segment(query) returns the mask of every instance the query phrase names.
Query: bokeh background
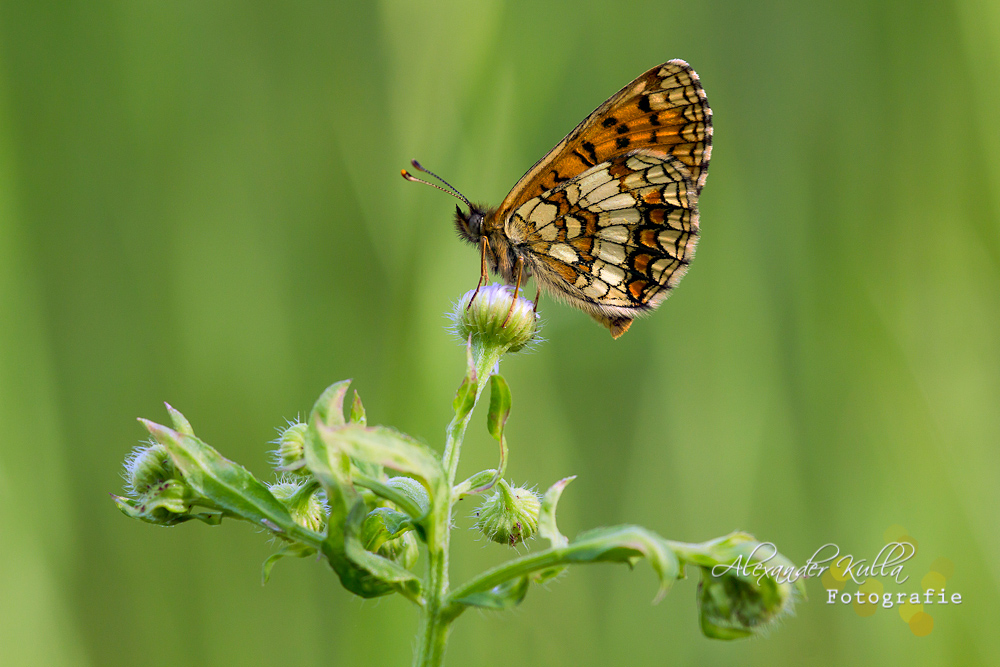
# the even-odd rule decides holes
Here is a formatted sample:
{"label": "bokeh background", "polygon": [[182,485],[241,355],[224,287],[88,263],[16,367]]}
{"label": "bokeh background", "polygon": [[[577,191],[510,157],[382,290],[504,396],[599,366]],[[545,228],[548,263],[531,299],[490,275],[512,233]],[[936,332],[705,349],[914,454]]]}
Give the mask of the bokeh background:
{"label": "bokeh background", "polygon": [[[709,641],[697,629],[694,580],[679,583],[660,605],[650,606],[656,583],[647,566],[578,568],[507,615],[469,612],[457,622],[449,652],[451,665],[747,664],[752,665],[1000,664],[1000,485],[1000,6],[994,0],[909,1],[495,2],[11,2],[0,3],[0,662],[6,665],[404,665],[411,657],[417,614],[403,599],[363,602],[344,592],[322,562],[283,560],[262,589],[259,567],[272,548],[245,523],[160,529],[125,519],[106,495],[121,488],[120,461],[144,436],[135,416],[165,421],[164,399],[183,410],[206,441],[266,478],[268,441],[333,381],[353,376],[373,422],[393,425],[439,447],[465,356],[445,329],[445,311],[478,277],[477,253],[453,238],[451,198],[401,180],[397,171],[416,156],[476,200],[498,203],[521,174],[593,108],[639,73],[669,58],[685,58],[699,71],[715,113],[715,152],[701,204],[703,234],[693,269],[667,304],[617,342],[577,310],[543,301],[547,344],[504,362],[515,403],[509,426],[512,478],[545,488],[561,476],[577,474],[560,507],[564,533],[610,523],[640,523],[674,539],[699,541],[744,528],[801,563],[826,542],[871,559],[888,537],[909,534],[919,545],[902,587],[884,580],[886,592],[915,592],[933,570],[964,603],[924,608],[934,625],[920,637],[895,608],[864,616],[850,605],[827,605],[822,581],[809,581],[810,600],[766,639],[732,643]],[[458,582],[511,554],[476,537],[460,513],[452,578]],[[479,416],[465,448],[464,472],[492,465],[496,453]]]}

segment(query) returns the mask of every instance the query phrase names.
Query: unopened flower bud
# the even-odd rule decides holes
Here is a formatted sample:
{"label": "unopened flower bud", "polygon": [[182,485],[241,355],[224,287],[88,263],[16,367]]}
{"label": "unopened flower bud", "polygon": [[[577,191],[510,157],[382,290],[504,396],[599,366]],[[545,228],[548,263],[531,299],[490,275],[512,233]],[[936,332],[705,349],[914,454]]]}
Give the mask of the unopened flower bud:
{"label": "unopened flower bud", "polygon": [[376,508],[366,516],[361,526],[360,539],[365,549],[396,562],[406,568],[413,567],[418,557],[419,551],[412,527],[405,515],[389,508]]}
{"label": "unopened flower bud", "polygon": [[513,301],[513,290],[509,286],[492,284],[480,288],[477,293],[471,291],[465,294],[456,305],[453,318],[457,335],[464,341],[472,337],[473,345],[489,348],[499,348],[502,353],[519,351],[532,341],[538,328],[537,319],[533,302],[522,297]]}
{"label": "unopened flower bud", "polygon": [[287,507],[294,521],[300,525],[315,532],[321,532],[325,521],[326,512],[323,504],[317,493],[318,487],[313,483],[307,483],[296,481],[284,481],[269,485],[269,489],[273,496]]}
{"label": "unopened flower bud", "polygon": [[414,566],[419,555],[419,548],[415,537],[412,531],[403,534],[396,538],[386,541],[375,552],[382,556],[394,561],[403,567],[408,569]]}
{"label": "unopened flower bud", "polygon": [[147,492],[151,487],[170,479],[177,477],[167,451],[162,445],[155,444],[145,447],[136,449],[125,461],[125,475],[128,486],[135,494],[142,494]]}
{"label": "unopened flower bud", "polygon": [[794,569],[790,562],[775,550],[773,545],[760,543],[745,533],[735,533],[715,542],[710,551],[711,556],[720,564],[713,567],[701,567],[702,579],[697,590],[702,630],[706,636],[719,639],[735,639],[764,633],[781,617],[791,612],[796,598],[804,593],[801,580],[794,584],[763,573],[763,566],[770,568],[778,566]]}
{"label": "unopened flower bud", "polygon": [[124,474],[131,499],[116,497],[116,504],[131,517],[162,525],[171,525],[180,521],[190,510],[196,499],[195,494],[184,482],[174,467],[167,451],[162,445],[155,444],[136,449],[126,460]]}
{"label": "unopened flower bud", "polygon": [[496,491],[486,499],[476,513],[478,518],[475,525],[476,529],[491,540],[498,543],[507,544],[512,547],[531,537],[537,531],[541,500],[535,491],[523,487],[511,488],[505,480],[501,479],[497,484]]}
{"label": "unopened flower bud", "polygon": [[305,466],[305,440],[308,424],[296,422],[291,424],[283,430],[276,441],[277,449],[273,451],[275,467],[280,470],[300,474],[309,474]]}

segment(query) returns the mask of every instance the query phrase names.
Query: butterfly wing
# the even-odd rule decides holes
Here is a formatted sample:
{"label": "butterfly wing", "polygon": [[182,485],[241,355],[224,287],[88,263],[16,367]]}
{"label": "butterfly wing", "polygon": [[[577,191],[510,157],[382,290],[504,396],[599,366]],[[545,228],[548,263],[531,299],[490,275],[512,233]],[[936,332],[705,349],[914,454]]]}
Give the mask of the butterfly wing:
{"label": "butterfly wing", "polygon": [[658,306],[685,273],[694,251],[698,235],[697,190],[686,164],[672,154],[640,148],[594,166],[520,205],[505,221],[505,234],[545,291],[589,313],[617,338],[629,328],[633,318]]}
{"label": "butterfly wing", "polygon": [[675,158],[685,169],[697,196],[704,184],[710,157],[712,136],[711,111],[697,74],[683,60],[672,60],[647,71],[605,102],[584,120],[521,178],[501,205],[497,217],[502,220],[529,200],[557,187],[580,173],[617,156],[639,149],[656,149]]}

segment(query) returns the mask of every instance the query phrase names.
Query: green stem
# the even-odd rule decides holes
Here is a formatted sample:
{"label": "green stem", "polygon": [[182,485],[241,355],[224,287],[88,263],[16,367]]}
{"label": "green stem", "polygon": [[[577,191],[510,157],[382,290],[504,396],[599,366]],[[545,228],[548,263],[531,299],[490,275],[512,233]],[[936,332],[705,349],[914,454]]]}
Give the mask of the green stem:
{"label": "green stem", "polygon": [[[461,447],[467,427],[475,408],[473,407],[461,420],[457,414],[447,428],[447,438],[443,457],[443,461],[449,487],[453,487],[457,471]],[[491,374],[498,363],[502,353],[501,349],[491,348],[483,349],[474,344],[473,354],[476,376],[476,387],[475,404],[477,404]]]}
{"label": "green stem", "polygon": [[494,348],[487,350],[474,345],[473,356],[476,376],[475,399],[473,409],[463,416],[456,414],[447,428],[445,449],[442,457],[446,478],[443,497],[433,499],[431,508],[432,526],[428,533],[428,573],[424,585],[425,600],[418,633],[418,647],[414,663],[415,667],[441,667],[451,624],[464,608],[460,605],[448,604],[447,599],[449,588],[449,556],[452,509],[455,501],[453,490],[459,461],[462,442],[473,412],[488,381],[502,354],[501,350]]}

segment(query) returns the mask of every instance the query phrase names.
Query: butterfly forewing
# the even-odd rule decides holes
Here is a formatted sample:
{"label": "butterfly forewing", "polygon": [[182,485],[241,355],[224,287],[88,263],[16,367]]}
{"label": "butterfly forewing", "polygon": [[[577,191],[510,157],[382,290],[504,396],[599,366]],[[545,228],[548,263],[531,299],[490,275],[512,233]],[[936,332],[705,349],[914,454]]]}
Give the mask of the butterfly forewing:
{"label": "butterfly forewing", "polygon": [[657,149],[677,159],[686,169],[697,196],[704,184],[711,151],[711,110],[697,75],[685,61],[673,60],[647,71],[601,105],[523,176],[500,206],[499,217],[503,219],[525,202],[566,182],[578,174],[616,156],[638,149]]}
{"label": "butterfly forewing", "polygon": [[513,242],[527,251],[533,275],[555,295],[586,311],[614,331],[609,322],[619,321],[625,327],[633,317],[656,306],[683,275],[695,249],[699,223],[695,203],[697,192],[684,163],[670,155],[646,149],[626,153],[592,167],[518,207],[506,221],[506,234]]}
{"label": "butterfly forewing", "polygon": [[[476,207],[444,181],[447,191],[470,207],[468,215],[459,210],[455,220],[462,238],[479,246],[482,256],[480,285],[486,278],[487,265],[517,290],[525,277],[534,276],[540,288],[590,314],[617,338],[627,330],[635,317],[656,307],[683,276],[692,257],[698,236],[697,200],[705,182],[711,151],[712,113],[697,75],[683,60],[671,60],[646,72],[603,103],[522,177],[497,209]],[[417,180],[404,170],[404,178]],[[430,173],[414,161],[415,168]]]}

